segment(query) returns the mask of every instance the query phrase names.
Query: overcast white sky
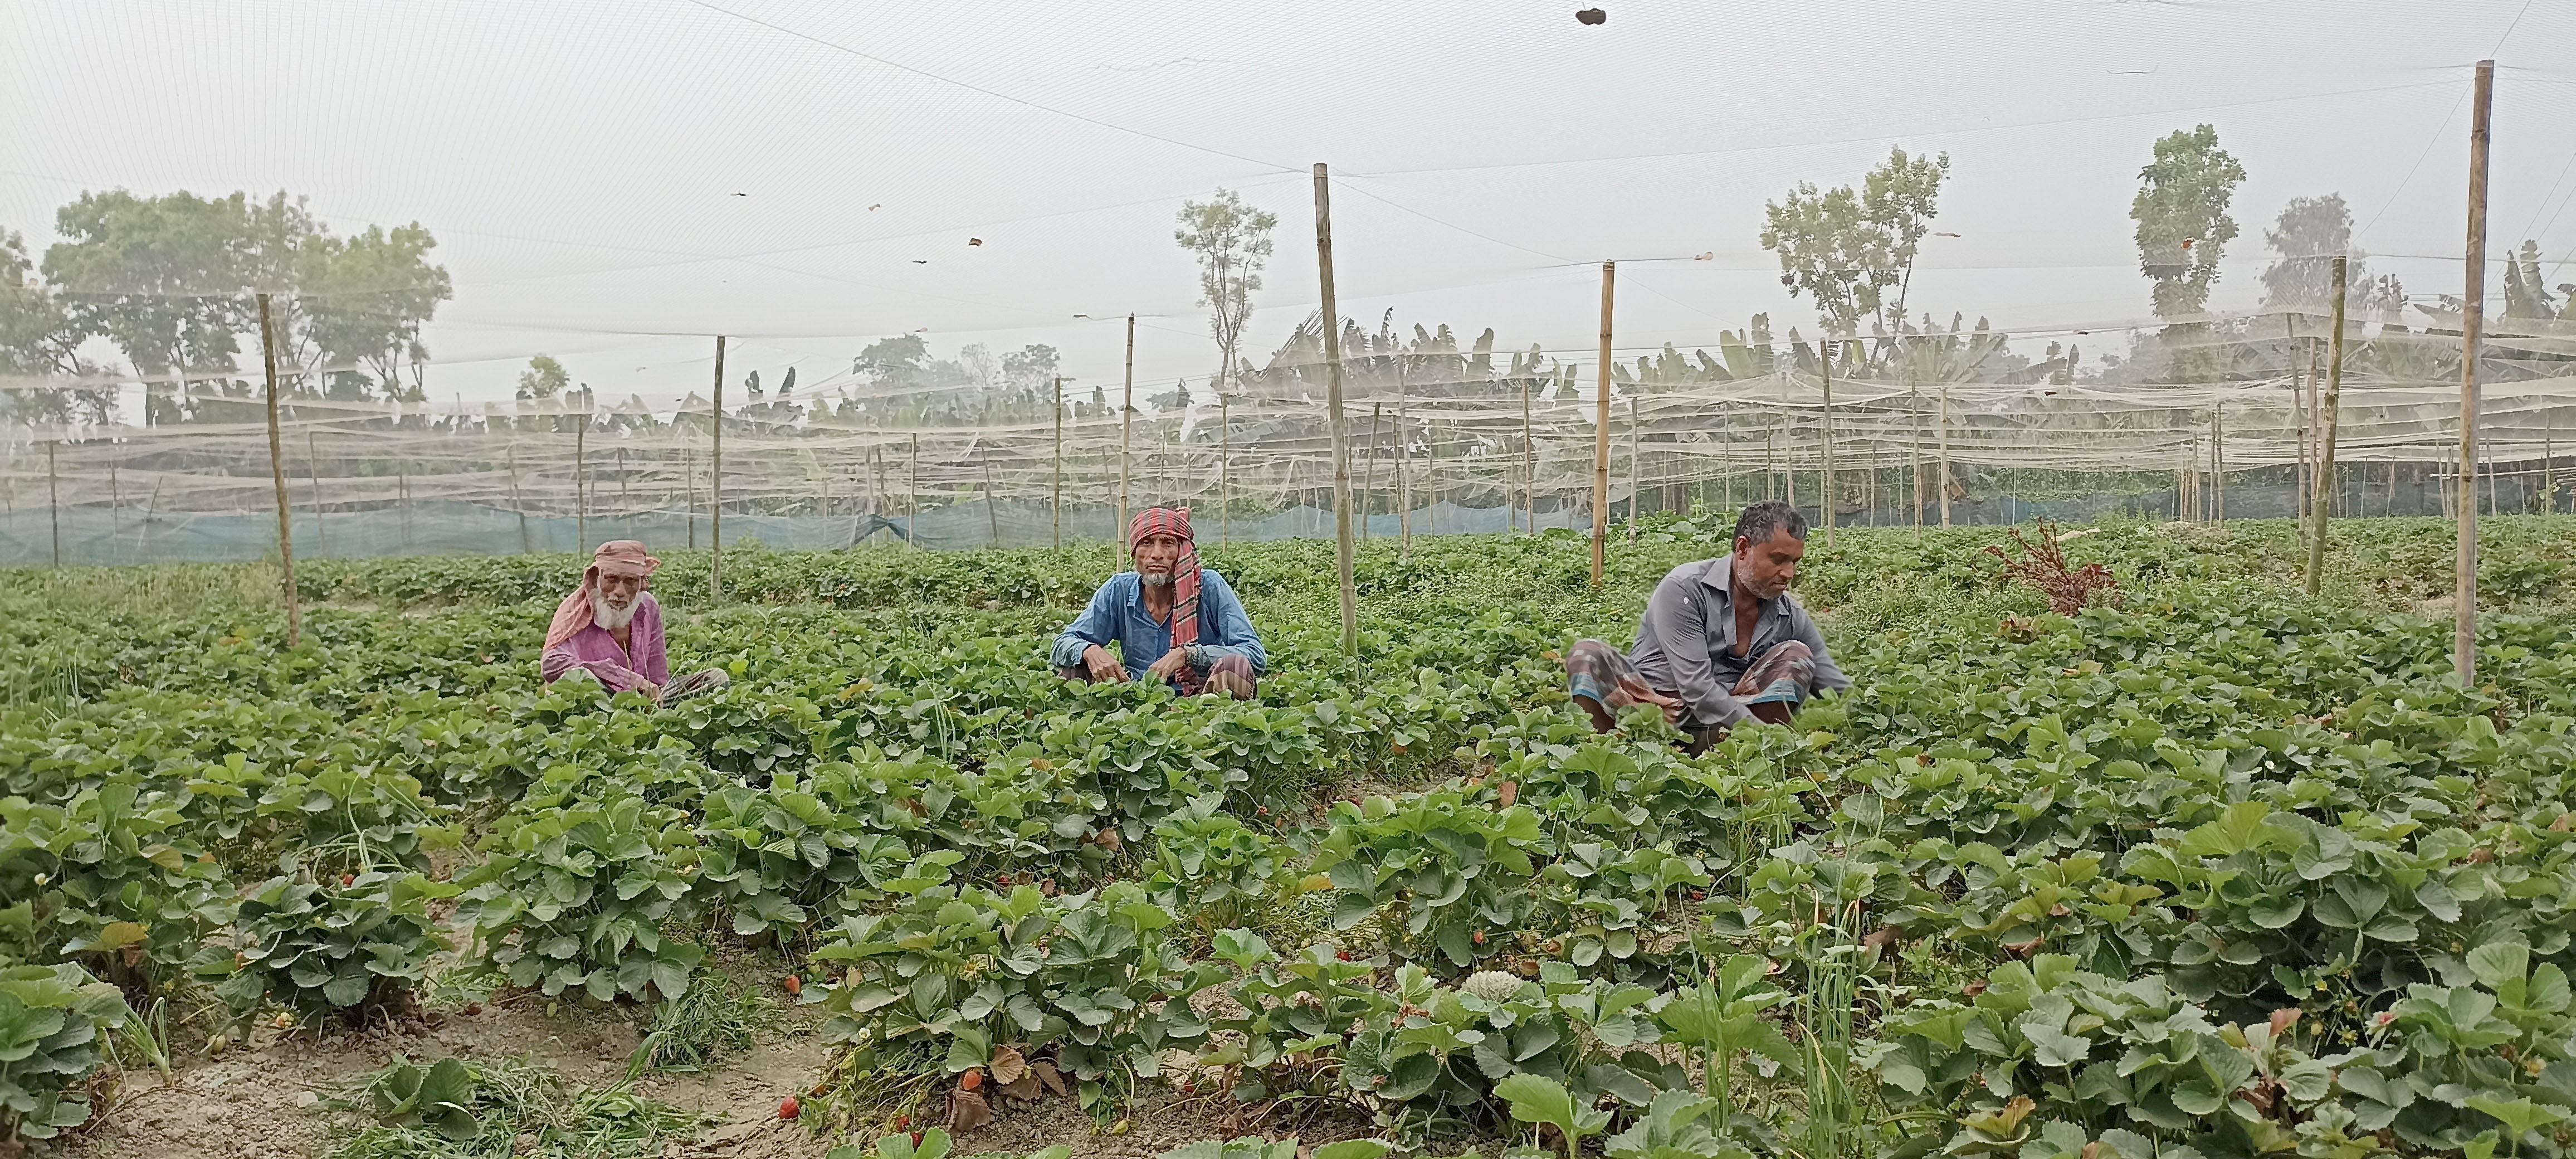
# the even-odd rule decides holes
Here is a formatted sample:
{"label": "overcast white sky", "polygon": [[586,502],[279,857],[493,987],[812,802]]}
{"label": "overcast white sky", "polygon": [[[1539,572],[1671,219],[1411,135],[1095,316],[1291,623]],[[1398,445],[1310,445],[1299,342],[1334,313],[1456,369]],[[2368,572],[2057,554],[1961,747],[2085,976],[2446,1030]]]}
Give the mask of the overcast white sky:
{"label": "overcast white sky", "polygon": [[[2537,237],[2553,264],[2576,254],[2576,5],[2557,0],[2031,0],[1933,6],[1868,0],[1465,0],[1407,4],[965,0],[901,5],[814,0],[0,0],[0,224],[48,245],[54,208],[86,189],[293,191],[341,231],[416,220],[433,229],[457,290],[428,333],[433,397],[501,398],[530,353],[551,352],[607,397],[704,391],[714,333],[739,335],[727,368],[826,384],[868,340],[923,329],[943,357],[967,342],[1054,344],[1081,385],[1116,383],[1124,328],[1110,317],[1140,312],[1139,382],[1205,375],[1215,363],[1189,257],[1170,241],[1179,203],[1228,185],[1279,214],[1278,248],[1247,346],[1262,357],[1316,304],[1309,164],[1331,163],[1342,310],[1372,325],[1381,313],[1578,355],[1595,342],[1598,260],[1621,258],[1618,345],[1708,344],[1758,310],[1812,329],[1757,240],[1763,203],[1799,181],[1851,183],[1893,145],[1952,154],[1952,179],[1912,289],[1917,308],[1981,316],[2040,341],[2088,328],[2087,350],[2120,347],[2104,330],[2147,315],[2126,209],[2156,136],[2206,120],[2249,170],[2218,307],[2252,304],[2265,226],[2289,197],[2340,191],[2352,204],[2375,272],[2397,272],[2416,295],[2460,291],[2470,65],[2497,58],[2492,250]],[[1605,4],[1607,25],[1578,25],[1574,8]]]}

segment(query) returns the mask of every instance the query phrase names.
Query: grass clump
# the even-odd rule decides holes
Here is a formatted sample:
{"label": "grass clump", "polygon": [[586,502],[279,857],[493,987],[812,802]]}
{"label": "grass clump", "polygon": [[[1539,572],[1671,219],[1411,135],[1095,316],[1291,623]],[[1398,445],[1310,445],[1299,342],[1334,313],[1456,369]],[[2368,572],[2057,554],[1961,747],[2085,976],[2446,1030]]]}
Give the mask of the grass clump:
{"label": "grass clump", "polygon": [[658,1153],[664,1141],[695,1126],[692,1114],[634,1093],[625,1082],[605,1089],[565,1088],[558,1076],[528,1056],[490,1063],[449,1058],[427,1068],[402,1060],[369,1075],[333,1106],[368,1113],[379,1121],[349,1137],[330,1153],[330,1159],[504,1159],[522,1153],[587,1159]]}
{"label": "grass clump", "polygon": [[727,974],[710,970],[701,972],[680,997],[658,1004],[653,1022],[629,1063],[629,1077],[651,1070],[695,1070],[703,1068],[725,1053],[747,1050],[755,1044],[759,1034],[783,1024],[782,1011]]}

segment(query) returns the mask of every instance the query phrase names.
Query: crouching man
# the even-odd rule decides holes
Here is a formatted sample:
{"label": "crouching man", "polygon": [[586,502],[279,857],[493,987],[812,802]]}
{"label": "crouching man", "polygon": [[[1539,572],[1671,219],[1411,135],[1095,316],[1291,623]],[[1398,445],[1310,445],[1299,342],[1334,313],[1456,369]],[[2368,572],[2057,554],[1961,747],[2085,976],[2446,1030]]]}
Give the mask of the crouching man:
{"label": "crouching man", "polygon": [[[1083,615],[1062,631],[1051,649],[1051,661],[1062,676],[1098,682],[1162,679],[1189,696],[1208,690],[1246,701],[1256,696],[1258,675],[1267,668],[1263,644],[1236,596],[1217,573],[1199,566],[1187,508],[1156,507],[1137,512],[1127,533],[1136,570],[1115,574],[1098,590]],[[1114,640],[1121,648],[1117,655],[1106,647]]]}
{"label": "crouching man", "polygon": [[647,589],[649,577],[660,564],[639,541],[621,540],[602,543],[580,584],[560,602],[545,638],[540,672],[547,683],[568,679],[597,682],[611,692],[635,691],[663,705],[724,686],[730,680],[725,670],[712,668],[670,680],[662,619],[658,603]]}
{"label": "crouching man", "polygon": [[1632,649],[1624,654],[1602,640],[1580,640],[1566,657],[1570,694],[1599,730],[1609,731],[1622,708],[1641,703],[1657,705],[1671,723],[1691,735],[1694,754],[1723,738],[1731,727],[1748,718],[1785,725],[1802,702],[1816,692],[1845,690],[1851,684],[1829,655],[1816,623],[1787,592],[1803,554],[1807,524],[1795,509],[1775,500],[1750,504],[1740,515],[1730,555],[1683,564],[1666,574],[1650,597]]}

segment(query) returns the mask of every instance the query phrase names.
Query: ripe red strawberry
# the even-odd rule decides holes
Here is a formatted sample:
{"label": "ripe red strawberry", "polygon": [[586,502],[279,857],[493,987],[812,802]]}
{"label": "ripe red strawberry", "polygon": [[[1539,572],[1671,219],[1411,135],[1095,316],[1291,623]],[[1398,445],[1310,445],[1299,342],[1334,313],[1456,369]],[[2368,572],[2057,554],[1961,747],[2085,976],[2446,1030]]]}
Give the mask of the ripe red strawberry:
{"label": "ripe red strawberry", "polygon": [[778,1117],[782,1120],[794,1120],[798,1118],[801,1112],[801,1104],[795,1096],[791,1095],[781,1101],[778,1110]]}

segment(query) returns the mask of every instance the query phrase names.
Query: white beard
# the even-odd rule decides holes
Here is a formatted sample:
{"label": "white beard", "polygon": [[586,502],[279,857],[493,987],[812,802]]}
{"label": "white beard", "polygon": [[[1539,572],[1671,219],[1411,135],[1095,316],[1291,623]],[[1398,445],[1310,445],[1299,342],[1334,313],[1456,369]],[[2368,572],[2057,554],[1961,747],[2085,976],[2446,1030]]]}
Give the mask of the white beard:
{"label": "white beard", "polygon": [[612,608],[595,588],[592,593],[593,615],[594,622],[598,627],[614,632],[625,630],[640,607],[643,598],[640,593],[622,609]]}
{"label": "white beard", "polygon": [[1145,585],[1153,587],[1167,587],[1172,585],[1174,581],[1174,572],[1167,570],[1145,571],[1140,573],[1141,580]]}

